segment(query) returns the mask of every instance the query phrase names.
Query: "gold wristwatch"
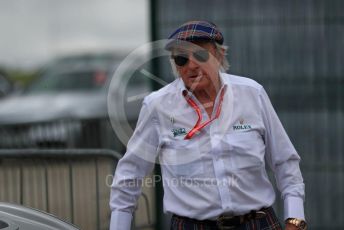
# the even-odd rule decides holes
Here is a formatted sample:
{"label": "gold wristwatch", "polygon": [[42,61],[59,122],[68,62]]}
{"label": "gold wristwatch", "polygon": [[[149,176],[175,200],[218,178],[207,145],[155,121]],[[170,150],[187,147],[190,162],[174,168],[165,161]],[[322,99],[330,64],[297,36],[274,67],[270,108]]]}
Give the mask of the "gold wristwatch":
{"label": "gold wristwatch", "polygon": [[296,218],[289,218],[285,220],[286,225],[288,223],[296,226],[296,228],[297,226],[299,230],[307,230],[307,224],[304,220]]}

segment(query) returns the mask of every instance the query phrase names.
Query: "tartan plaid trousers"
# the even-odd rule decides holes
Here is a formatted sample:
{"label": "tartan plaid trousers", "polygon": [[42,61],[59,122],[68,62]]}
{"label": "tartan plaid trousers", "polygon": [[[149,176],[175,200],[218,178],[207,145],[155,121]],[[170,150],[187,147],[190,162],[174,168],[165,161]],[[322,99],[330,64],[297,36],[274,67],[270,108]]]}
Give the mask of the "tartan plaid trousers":
{"label": "tartan plaid trousers", "polygon": [[[242,224],[238,226],[232,230],[282,230],[282,227],[272,207],[265,210],[267,215],[263,218],[259,219],[253,219]],[[184,218],[173,216],[171,220],[171,226],[170,230],[220,230],[216,225],[215,220],[214,222],[206,221],[201,221]]]}

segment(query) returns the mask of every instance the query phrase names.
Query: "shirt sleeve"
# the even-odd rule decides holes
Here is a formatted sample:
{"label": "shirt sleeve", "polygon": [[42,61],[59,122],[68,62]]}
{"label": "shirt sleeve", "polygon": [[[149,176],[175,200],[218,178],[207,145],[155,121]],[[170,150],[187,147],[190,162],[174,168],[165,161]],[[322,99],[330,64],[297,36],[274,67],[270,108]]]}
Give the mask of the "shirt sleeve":
{"label": "shirt sleeve", "polygon": [[267,94],[263,88],[261,88],[260,99],[265,130],[264,138],[266,147],[266,153],[265,157],[268,164],[274,173],[278,189],[281,193],[284,204],[284,219],[291,218],[296,218],[305,219],[304,212],[305,187],[299,165],[300,158],[289,138],[282,125],[273,107]]}
{"label": "shirt sleeve", "polygon": [[153,170],[155,159],[157,155],[158,141],[158,125],[156,116],[154,116],[152,105],[148,105],[146,98],[143,103],[135,130],[127,145],[127,151],[117,164],[116,170],[113,182],[111,187],[110,202],[111,215],[110,230],[130,230],[133,213],[136,207],[137,200],[140,195],[144,177]]}

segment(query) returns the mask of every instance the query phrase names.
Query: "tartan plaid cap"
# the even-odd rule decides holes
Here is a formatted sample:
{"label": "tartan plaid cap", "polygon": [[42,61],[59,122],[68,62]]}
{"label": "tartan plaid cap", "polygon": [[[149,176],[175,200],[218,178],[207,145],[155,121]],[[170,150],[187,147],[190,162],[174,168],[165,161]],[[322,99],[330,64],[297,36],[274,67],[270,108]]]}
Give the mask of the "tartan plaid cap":
{"label": "tartan plaid cap", "polygon": [[165,49],[170,50],[176,45],[178,45],[178,43],[182,43],[182,41],[212,41],[216,42],[221,45],[223,44],[224,39],[222,34],[216,25],[210,22],[206,21],[188,21],[180,26],[180,27],[171,34],[168,39],[171,40],[166,44]]}

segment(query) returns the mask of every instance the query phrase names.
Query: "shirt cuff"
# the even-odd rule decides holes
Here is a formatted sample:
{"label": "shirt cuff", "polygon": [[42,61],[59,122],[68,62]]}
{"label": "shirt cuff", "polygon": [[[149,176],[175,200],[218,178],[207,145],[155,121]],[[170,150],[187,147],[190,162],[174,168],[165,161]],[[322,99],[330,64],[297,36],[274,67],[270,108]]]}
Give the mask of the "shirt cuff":
{"label": "shirt cuff", "polygon": [[128,212],[116,211],[117,210],[113,211],[112,211],[111,215],[110,230],[130,230],[131,228],[132,214]]}
{"label": "shirt cuff", "polygon": [[292,197],[286,197],[284,200],[284,220],[288,219],[289,218],[296,218],[300,219],[305,220],[304,211],[304,202],[302,198],[298,197],[294,197],[290,196]]}

